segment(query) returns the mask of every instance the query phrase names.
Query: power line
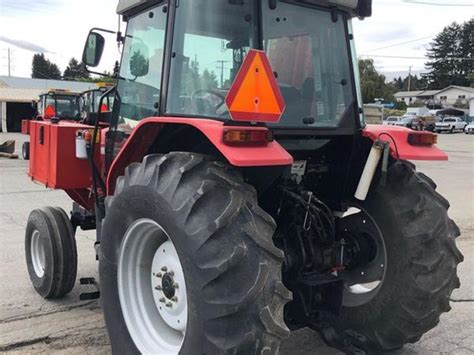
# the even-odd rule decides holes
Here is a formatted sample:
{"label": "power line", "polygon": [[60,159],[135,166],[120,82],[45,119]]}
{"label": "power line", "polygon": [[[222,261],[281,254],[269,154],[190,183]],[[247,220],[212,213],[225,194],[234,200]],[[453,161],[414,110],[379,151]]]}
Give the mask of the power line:
{"label": "power line", "polygon": [[382,47],[371,49],[365,52],[366,53],[380,50],[394,47],[398,46],[415,42],[430,38],[433,38],[433,35],[429,36],[428,36],[416,39],[398,43],[395,44]]}
{"label": "power line", "polygon": [[[426,57],[421,57],[401,56],[379,55],[360,55],[363,56],[368,57],[385,58],[404,59],[426,60],[427,60],[431,59]],[[447,58],[438,58],[435,60],[447,61],[452,60],[465,61],[469,61],[474,60],[474,58],[465,58],[453,57],[449,57]]]}
{"label": "power line", "polygon": [[465,4],[455,3],[456,4],[448,3],[435,3],[426,1],[414,0],[401,0],[404,2],[409,3],[426,5],[437,6],[457,7],[474,7],[474,5],[469,4]]}

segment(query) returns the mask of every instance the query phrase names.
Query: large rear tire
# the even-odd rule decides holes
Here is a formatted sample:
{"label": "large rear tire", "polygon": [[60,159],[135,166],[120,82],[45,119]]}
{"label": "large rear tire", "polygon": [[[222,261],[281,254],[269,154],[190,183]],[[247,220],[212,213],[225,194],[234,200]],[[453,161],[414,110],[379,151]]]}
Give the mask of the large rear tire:
{"label": "large rear tire", "polygon": [[[171,153],[163,156],[157,155],[146,156],[142,163],[134,163],[127,168],[125,176],[118,179],[115,194],[106,201],[106,215],[103,226],[99,269],[103,310],[114,353],[247,354],[277,353],[281,339],[289,335],[289,331],[283,321],[283,307],[292,295],[281,282],[281,265],[284,254],[272,244],[272,237],[275,227],[273,219],[257,206],[255,189],[244,183],[241,176],[227,165],[197,154],[185,153]],[[176,285],[174,292],[168,285]]]}
{"label": "large rear tire", "polygon": [[415,171],[414,165],[405,161],[396,162],[390,169],[386,186],[378,186],[371,191],[366,202],[362,204],[363,211],[374,221],[382,236],[386,260],[383,264],[379,261],[384,270],[383,277],[376,289],[364,297],[359,288],[356,297],[364,302],[345,302],[337,322],[338,329],[364,347],[370,352],[379,353],[400,348],[406,343],[418,341],[423,334],[437,325],[441,314],[450,310],[450,296],[453,290],[460,286],[456,270],[463,257],[455,245],[455,239],[460,233],[458,228],[448,215],[449,202],[435,191],[436,186],[433,181],[423,174]]}
{"label": "large rear tire", "polygon": [[72,226],[70,221],[65,211],[58,207],[46,207],[33,210],[30,214],[27,224],[25,236],[25,250],[27,267],[30,279],[36,291],[44,298],[60,298],[70,292],[75,284],[77,269],[77,258],[76,243]]}

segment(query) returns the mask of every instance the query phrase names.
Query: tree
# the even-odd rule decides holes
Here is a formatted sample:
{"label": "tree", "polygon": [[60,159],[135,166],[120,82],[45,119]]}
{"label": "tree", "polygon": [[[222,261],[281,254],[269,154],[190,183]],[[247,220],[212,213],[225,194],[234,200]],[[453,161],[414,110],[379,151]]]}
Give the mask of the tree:
{"label": "tree", "polygon": [[43,53],[38,53],[33,56],[32,65],[32,73],[31,78],[48,79],[54,79],[58,80],[61,79],[61,73],[57,65],[46,59]]}
{"label": "tree", "polygon": [[372,59],[360,59],[359,62],[359,67],[361,79],[361,85],[363,100],[364,103],[370,103],[375,101],[375,98],[383,98],[385,102],[395,101],[393,95],[397,91],[398,91],[397,87],[391,84],[385,84],[385,76],[378,73],[375,67]]}
{"label": "tree", "polygon": [[117,61],[115,61],[112,73],[113,77],[118,77],[120,70],[119,62]]}
{"label": "tree", "polygon": [[217,77],[214,71],[209,71],[208,69],[204,69],[203,73],[201,77],[201,88],[208,89],[217,88],[218,84]]}
{"label": "tree", "polygon": [[140,52],[142,51],[138,50],[132,54],[132,55],[130,59],[130,71],[133,76],[139,77],[144,76],[148,73],[149,67],[149,59],[145,57],[146,56]]}
{"label": "tree", "polygon": [[72,58],[71,58],[66,69],[65,70],[63,75],[64,79],[69,80],[74,80],[89,79],[90,77],[89,73],[84,63],[79,63],[74,57]]}
{"label": "tree", "polygon": [[426,63],[426,67],[431,70],[425,77],[428,82],[429,88],[434,89],[440,89],[451,85],[470,86],[469,76],[474,70],[474,18],[469,21],[462,24],[453,23],[445,28],[436,36],[431,44],[431,48],[427,51],[427,56],[430,60]]}

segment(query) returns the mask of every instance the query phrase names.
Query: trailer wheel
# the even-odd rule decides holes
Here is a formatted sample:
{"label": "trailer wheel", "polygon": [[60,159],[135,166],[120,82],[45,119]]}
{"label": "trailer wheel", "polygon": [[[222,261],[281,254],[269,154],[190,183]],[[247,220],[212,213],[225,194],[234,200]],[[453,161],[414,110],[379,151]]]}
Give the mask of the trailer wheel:
{"label": "trailer wheel", "polygon": [[34,210],[30,213],[26,228],[25,241],[25,248],[27,268],[32,283],[36,291],[44,298],[58,298],[62,297],[71,291],[75,283],[77,270],[77,257],[76,244],[72,226],[64,210],[56,207],[46,207]]}
{"label": "trailer wheel", "polygon": [[[346,224],[348,229],[359,224],[358,230],[367,235],[372,233],[369,228],[360,226],[374,224],[380,235],[381,240],[372,244],[375,250],[372,254],[372,269],[366,265],[352,271],[354,276],[352,280],[346,276],[346,290],[341,313],[337,320],[338,328],[360,343],[365,343],[370,352],[378,353],[400,348],[406,343],[418,341],[423,334],[437,325],[441,314],[450,310],[450,296],[453,290],[460,286],[457,274],[457,266],[464,258],[455,245],[455,239],[460,233],[458,227],[448,216],[449,202],[435,191],[436,184],[424,174],[415,172],[415,166],[405,160],[394,164],[389,170],[388,181],[386,187],[378,186],[370,193],[359,214],[346,217],[350,223]],[[363,220],[357,221],[358,215]]]}
{"label": "trailer wheel", "polygon": [[30,154],[30,142],[27,141],[22,144],[22,156],[24,160],[29,160]]}
{"label": "trailer wheel", "polygon": [[257,206],[255,189],[243,182],[241,175],[225,164],[197,154],[187,153],[170,153],[164,156],[154,155],[147,156],[142,163],[134,163],[126,169],[125,176],[118,179],[114,196],[106,200],[106,216],[103,222],[100,264],[101,297],[106,323],[114,353],[221,354],[256,354],[277,352],[281,341],[290,333],[283,321],[283,306],[292,297],[281,281],[281,268],[283,253],[273,245],[272,238],[275,227],[273,219]]}

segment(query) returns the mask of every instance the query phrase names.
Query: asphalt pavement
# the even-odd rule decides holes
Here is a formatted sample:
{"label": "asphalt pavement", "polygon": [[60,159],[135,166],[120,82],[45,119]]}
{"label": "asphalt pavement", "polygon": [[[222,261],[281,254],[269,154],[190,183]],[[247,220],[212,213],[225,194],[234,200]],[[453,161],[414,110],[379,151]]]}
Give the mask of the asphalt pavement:
{"label": "asphalt pavement", "polygon": [[[31,210],[48,205],[58,206],[70,211],[71,201],[63,191],[52,191],[30,181],[26,174],[28,163],[20,158],[16,160],[0,159],[0,353],[17,354],[33,353],[54,354],[110,354],[109,342],[100,307],[97,301],[79,301],[79,294],[86,290],[77,284],[73,291],[62,300],[46,301],[36,294],[30,283],[26,268],[24,250],[24,232],[27,219]],[[393,354],[474,354],[474,141],[474,137],[461,134],[444,134],[439,136],[439,146],[449,154],[450,160],[446,162],[417,162],[418,169],[431,177],[438,185],[438,189],[451,203],[450,215],[460,227],[462,234],[458,241],[458,245],[465,257],[465,261],[458,267],[462,287],[453,293],[450,312],[443,315],[438,326],[424,335],[418,343],[409,345]],[[292,333],[282,346],[281,354],[293,355],[306,354],[341,354],[337,350],[327,347],[317,333],[306,328]],[[98,277],[94,249],[94,232],[77,231],[78,259],[78,277]],[[17,151],[20,156],[21,144],[26,137],[19,134],[0,133],[0,143],[13,138],[17,141]]]}

